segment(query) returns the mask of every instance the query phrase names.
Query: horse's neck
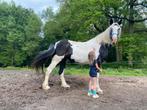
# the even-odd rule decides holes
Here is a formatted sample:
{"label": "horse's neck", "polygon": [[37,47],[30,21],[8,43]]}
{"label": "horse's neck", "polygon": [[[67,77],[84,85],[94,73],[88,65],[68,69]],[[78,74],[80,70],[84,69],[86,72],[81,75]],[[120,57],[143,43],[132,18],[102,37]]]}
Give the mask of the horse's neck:
{"label": "horse's neck", "polygon": [[92,48],[99,47],[101,44],[102,43],[110,44],[111,42],[109,35],[109,29],[110,31],[109,27],[110,28],[109,26],[105,31],[101,33],[92,39],[89,40],[85,42],[78,42],[69,40],[72,45],[77,45],[81,46],[79,45],[84,46],[82,45],[87,46],[89,46],[87,47]]}
{"label": "horse's neck", "polygon": [[109,35],[109,28],[106,29],[106,30],[98,35],[94,38],[86,42],[92,43],[96,43],[99,44],[103,43],[110,44],[111,42]]}

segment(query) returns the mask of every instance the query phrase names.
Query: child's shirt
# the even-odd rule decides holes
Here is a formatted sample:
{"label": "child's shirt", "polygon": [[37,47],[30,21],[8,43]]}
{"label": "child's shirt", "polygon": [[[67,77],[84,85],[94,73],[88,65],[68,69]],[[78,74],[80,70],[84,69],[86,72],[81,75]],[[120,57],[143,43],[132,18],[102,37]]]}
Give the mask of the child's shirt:
{"label": "child's shirt", "polygon": [[[96,65],[97,61],[96,58],[92,64],[90,64],[90,71],[94,71],[99,72],[99,71],[96,67]],[[99,65],[98,64],[98,66],[99,66]]]}

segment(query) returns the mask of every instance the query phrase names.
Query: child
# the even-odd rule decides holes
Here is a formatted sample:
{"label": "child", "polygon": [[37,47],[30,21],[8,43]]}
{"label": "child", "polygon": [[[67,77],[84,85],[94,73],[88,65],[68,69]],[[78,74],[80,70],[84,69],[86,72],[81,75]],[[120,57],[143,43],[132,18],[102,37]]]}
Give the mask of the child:
{"label": "child", "polygon": [[96,92],[97,77],[97,72],[100,71],[101,71],[101,70],[98,64],[97,63],[95,52],[95,49],[93,49],[93,50],[89,52],[88,56],[90,67],[89,75],[90,75],[89,85],[88,96],[92,96],[94,98],[98,98],[99,97]]}

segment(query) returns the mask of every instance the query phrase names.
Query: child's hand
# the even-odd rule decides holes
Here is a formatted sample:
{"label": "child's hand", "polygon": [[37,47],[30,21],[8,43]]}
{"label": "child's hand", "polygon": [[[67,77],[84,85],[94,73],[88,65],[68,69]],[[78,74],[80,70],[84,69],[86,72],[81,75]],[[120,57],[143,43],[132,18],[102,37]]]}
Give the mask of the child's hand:
{"label": "child's hand", "polygon": [[101,73],[102,71],[102,69],[98,69],[100,70]]}

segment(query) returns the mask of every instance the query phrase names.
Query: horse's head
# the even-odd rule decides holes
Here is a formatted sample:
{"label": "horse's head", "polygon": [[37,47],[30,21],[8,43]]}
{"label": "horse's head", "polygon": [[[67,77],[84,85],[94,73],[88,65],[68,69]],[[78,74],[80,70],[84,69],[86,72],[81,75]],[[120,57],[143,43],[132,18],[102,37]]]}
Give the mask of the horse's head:
{"label": "horse's head", "polygon": [[110,38],[112,42],[112,43],[116,43],[119,37],[120,37],[121,31],[121,24],[122,20],[121,20],[118,22],[113,22],[112,18],[110,21]]}

